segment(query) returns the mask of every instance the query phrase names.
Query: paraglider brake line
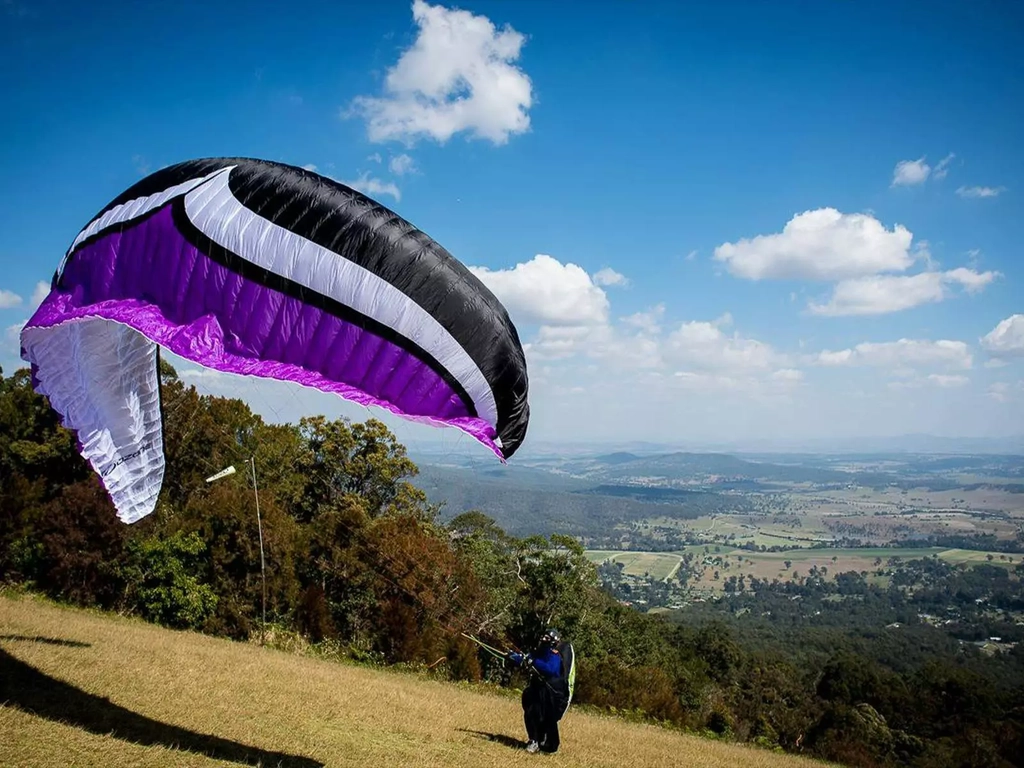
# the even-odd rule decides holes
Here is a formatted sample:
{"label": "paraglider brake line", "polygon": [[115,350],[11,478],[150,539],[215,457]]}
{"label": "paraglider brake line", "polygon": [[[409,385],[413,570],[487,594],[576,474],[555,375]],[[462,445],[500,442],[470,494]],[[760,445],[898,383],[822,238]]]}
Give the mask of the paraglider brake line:
{"label": "paraglider brake line", "polygon": [[[500,651],[487,644],[473,636],[462,632],[461,635],[474,642],[487,652],[500,659],[507,659],[509,653]],[[553,694],[557,693],[554,689],[549,681],[531,664],[528,668],[529,673],[536,676]]]}
{"label": "paraglider brake line", "polygon": [[508,657],[508,652],[503,652],[487,644],[473,636],[462,632],[461,635],[474,642],[486,651],[498,658],[505,659]]}

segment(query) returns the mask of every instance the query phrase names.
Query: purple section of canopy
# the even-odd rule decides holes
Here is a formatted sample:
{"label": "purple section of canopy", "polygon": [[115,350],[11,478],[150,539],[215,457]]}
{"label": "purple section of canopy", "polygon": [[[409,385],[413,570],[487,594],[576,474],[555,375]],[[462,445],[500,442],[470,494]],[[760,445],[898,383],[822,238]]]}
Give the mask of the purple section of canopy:
{"label": "purple section of canopy", "polygon": [[176,230],[169,205],[146,220],[121,232],[110,233],[77,251],[67,265],[61,289],[52,292],[29,321],[28,327],[44,327],[91,317],[101,317],[128,325],[181,357],[216,370],[290,381],[335,394],[362,405],[381,407],[413,421],[449,425],[467,432],[501,457],[494,428],[481,418],[469,417],[464,403],[446,382],[418,358],[376,334],[235,273],[199,251]]}

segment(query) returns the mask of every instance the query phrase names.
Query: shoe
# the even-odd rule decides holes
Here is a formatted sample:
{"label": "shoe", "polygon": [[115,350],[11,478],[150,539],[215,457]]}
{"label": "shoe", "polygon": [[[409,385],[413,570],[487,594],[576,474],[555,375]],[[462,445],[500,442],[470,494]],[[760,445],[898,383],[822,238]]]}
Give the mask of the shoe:
{"label": "shoe", "polygon": [[526,747],[526,751],[530,753],[536,753],[539,749],[539,745],[537,741],[532,740],[528,742]]}

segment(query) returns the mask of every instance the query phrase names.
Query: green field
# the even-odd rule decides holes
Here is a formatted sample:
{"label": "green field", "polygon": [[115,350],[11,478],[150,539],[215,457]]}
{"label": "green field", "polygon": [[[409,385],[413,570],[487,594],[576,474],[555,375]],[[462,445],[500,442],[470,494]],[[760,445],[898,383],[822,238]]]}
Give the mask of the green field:
{"label": "green field", "polygon": [[[824,569],[828,578],[847,571],[866,572],[870,582],[885,584],[889,577],[875,573],[889,568],[890,558],[906,561],[937,556],[946,562],[971,565],[990,564],[1009,568],[1024,561],[1024,553],[1001,553],[959,549],[923,548],[798,549],[782,552],[754,552],[722,545],[696,545],[670,553],[654,553],[637,551],[587,550],[587,558],[596,563],[611,561],[623,563],[625,575],[640,577],[647,573],[652,578],[664,580],[674,574],[686,551],[696,555],[693,567],[695,571],[690,583],[697,588],[718,590],[729,576],[786,581],[791,580],[794,573],[807,577],[811,568]],[[716,570],[720,578],[713,578]]]}
{"label": "green field", "polygon": [[[638,525],[645,532],[657,527],[685,530],[705,538],[710,542],[717,541],[724,546],[748,544],[767,547],[782,545],[797,547],[809,547],[818,542],[830,542],[835,539],[819,517],[809,516],[802,519],[800,528],[772,524],[754,516],[723,514],[689,520],[683,520],[661,517],[651,518]],[[727,545],[724,539],[731,536]]]}
{"label": "green field", "polygon": [[1024,494],[1014,494],[998,488],[985,487],[973,490],[930,491],[922,489],[903,490],[896,488],[875,489],[859,488],[826,491],[812,490],[750,496],[754,505],[754,512],[718,513],[693,519],[658,515],[634,523],[638,533],[663,542],[673,532],[685,532],[688,539],[704,540],[726,546],[756,545],[763,546],[811,547],[816,544],[839,542],[846,538],[877,546],[913,535],[933,536],[956,535],[991,535],[1003,540],[1014,540],[1024,524]]}
{"label": "green field", "polygon": [[624,575],[635,576],[649,575],[652,579],[665,580],[673,574],[681,561],[680,555],[672,553],[655,553],[635,551],[620,552],[605,550],[588,550],[586,554],[589,559],[596,564],[610,560],[614,562],[623,564]]}

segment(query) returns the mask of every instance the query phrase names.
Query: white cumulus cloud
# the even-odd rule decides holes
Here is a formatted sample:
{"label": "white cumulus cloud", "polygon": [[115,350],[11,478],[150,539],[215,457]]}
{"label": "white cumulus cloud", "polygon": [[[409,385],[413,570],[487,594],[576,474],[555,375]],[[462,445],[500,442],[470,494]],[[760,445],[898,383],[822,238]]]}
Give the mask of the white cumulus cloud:
{"label": "white cumulus cloud", "polygon": [[8,309],[19,306],[23,301],[21,296],[11,291],[3,289],[0,289],[0,309]]}
{"label": "white cumulus cloud", "polygon": [[605,293],[582,267],[571,263],[563,264],[547,254],[537,254],[530,262],[521,263],[510,269],[494,270],[484,267],[470,267],[470,271],[484,283],[506,307],[515,322],[534,322],[547,325],[582,326],[605,323],[608,319],[609,303]]}
{"label": "white cumulus cloud", "polygon": [[531,80],[516,64],[525,40],[525,36],[508,26],[499,29],[485,16],[415,0],[412,5],[413,18],[418,27],[416,40],[387,72],[383,96],[360,96],[354,100],[351,112],[366,117],[370,141],[398,140],[410,145],[420,138],[427,137],[442,143],[465,130],[472,137],[489,140],[497,145],[506,143],[511,135],[525,132],[530,126],[529,111],[533,101]]}
{"label": "white cumulus cloud", "polygon": [[599,372],[604,382],[635,394],[649,387],[671,387],[662,394],[681,390],[711,394],[728,392],[770,397],[788,394],[803,383],[803,372],[792,366],[787,355],[778,352],[769,344],[725,329],[733,323],[729,312],[714,320],[696,320],[679,323],[668,332],[663,331],[664,305],[657,305],[649,310],[624,317],[618,325],[608,322],[591,325],[558,326],[544,325],[525,347],[530,362],[548,370],[572,370],[577,361],[595,360],[599,367],[589,366],[582,375],[591,378]]}
{"label": "white cumulus cloud", "polygon": [[721,328],[731,325],[732,317],[727,313],[715,321],[692,321],[684,323],[669,335],[665,344],[665,358],[674,366],[707,371],[747,371],[753,369],[766,370],[784,363],[785,359],[768,344],[755,339],[742,336],[737,332],[726,334]]}
{"label": "white cumulus cloud", "polygon": [[784,227],[782,232],[722,244],[715,249],[714,258],[726,264],[729,271],[736,276],[753,280],[780,279],[838,280],[865,276],[886,271],[904,271],[914,263],[916,255],[911,252],[913,234],[900,224],[889,230],[873,216],[865,214],[844,214],[833,208],[823,208],[796,214]]}
{"label": "white cumulus cloud", "polygon": [[28,317],[20,322],[6,327],[0,340],[0,357],[7,357],[16,358],[20,357],[20,335],[21,331],[28,319]]}
{"label": "white cumulus cloud", "polygon": [[903,338],[893,342],[864,342],[852,348],[835,351],[821,351],[816,357],[816,362],[823,366],[868,366],[888,368],[892,370],[939,367],[953,369],[971,369],[974,360],[966,342],[951,340],[930,341]]}
{"label": "white cumulus cloud", "polygon": [[602,373],[620,375],[633,382],[642,372],[674,382],[674,386],[701,387],[713,392],[716,384],[724,388],[781,393],[803,382],[803,372],[794,367],[789,356],[775,350],[770,344],[730,329],[734,320],[728,312],[713,320],[693,320],[666,326],[664,303],[611,322],[606,295],[581,268],[543,255],[508,270],[492,271],[475,267],[470,268],[506,304],[514,321],[531,320],[541,326],[524,347],[531,364],[571,366],[573,359],[597,361]]}
{"label": "white cumulus cloud", "polygon": [[593,333],[593,327],[582,325],[556,326],[543,325],[539,330],[535,338],[524,345],[524,350],[529,358],[548,361],[565,359],[580,353],[586,343]]}
{"label": "white cumulus cloud", "polygon": [[842,281],[835,285],[830,299],[825,305],[811,301],[807,307],[812,314],[832,316],[865,315],[878,315],[904,310],[928,303],[943,301],[951,296],[949,284],[961,285],[968,293],[977,293],[998,277],[999,273],[991,271],[980,272],[963,267],[943,272],[931,271],[909,276],[876,275]]}
{"label": "white cumulus cloud", "polygon": [[991,355],[997,358],[1006,357],[1024,357],[1024,314],[1018,313],[1002,320],[987,334],[980,339],[981,346]]}
{"label": "white cumulus cloud", "polygon": [[38,281],[34,289],[30,302],[33,310],[39,307],[49,293],[51,288],[50,283],[43,281]]}
{"label": "white cumulus cloud", "polygon": [[627,326],[649,334],[658,334],[661,330],[661,322],[665,312],[665,305],[661,303],[646,311],[640,312],[622,318],[623,324]]}

